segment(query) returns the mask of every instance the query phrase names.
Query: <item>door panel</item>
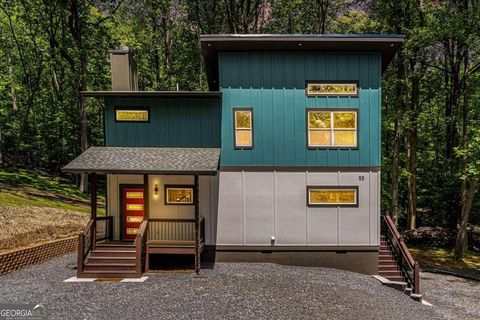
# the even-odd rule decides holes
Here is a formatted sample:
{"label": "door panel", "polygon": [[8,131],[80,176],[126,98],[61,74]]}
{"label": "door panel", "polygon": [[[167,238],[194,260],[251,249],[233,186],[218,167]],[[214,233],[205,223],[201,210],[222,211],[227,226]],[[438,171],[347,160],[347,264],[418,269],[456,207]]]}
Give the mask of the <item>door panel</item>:
{"label": "door panel", "polygon": [[138,231],[140,225],[144,218],[144,189],[124,188],[126,189],[122,189],[123,209],[123,240],[134,240]]}

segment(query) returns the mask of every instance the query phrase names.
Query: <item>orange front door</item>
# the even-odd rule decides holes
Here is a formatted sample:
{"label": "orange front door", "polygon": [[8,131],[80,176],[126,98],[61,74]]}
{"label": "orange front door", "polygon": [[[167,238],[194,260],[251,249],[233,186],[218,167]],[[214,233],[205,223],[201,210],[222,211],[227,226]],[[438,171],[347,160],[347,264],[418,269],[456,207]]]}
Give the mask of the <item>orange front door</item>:
{"label": "orange front door", "polygon": [[134,240],[137,233],[139,227],[144,218],[144,189],[126,188],[122,190],[123,206],[123,240]]}

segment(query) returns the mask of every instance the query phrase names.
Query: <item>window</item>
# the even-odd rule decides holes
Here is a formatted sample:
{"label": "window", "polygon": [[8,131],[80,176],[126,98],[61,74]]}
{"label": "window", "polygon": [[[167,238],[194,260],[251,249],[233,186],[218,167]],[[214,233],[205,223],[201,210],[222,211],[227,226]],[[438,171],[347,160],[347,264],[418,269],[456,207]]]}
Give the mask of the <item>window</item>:
{"label": "window", "polygon": [[306,81],[306,95],[309,96],[358,96],[358,82],[337,82],[315,81]]}
{"label": "window", "polygon": [[358,186],[347,187],[341,186],[343,187],[332,186],[334,187],[322,186],[307,186],[307,206],[313,207],[318,206],[336,207],[340,206],[349,207],[358,207]]}
{"label": "window", "polygon": [[329,109],[311,109],[307,111],[308,133],[308,147],[312,148],[335,147],[346,148],[357,147],[357,111],[352,111],[351,109],[339,111],[332,111]]}
{"label": "window", "polygon": [[165,205],[194,205],[194,187],[189,185],[165,185]]}
{"label": "window", "polygon": [[131,107],[133,108],[116,107],[115,110],[115,120],[118,122],[149,122],[149,111],[148,107],[143,108],[139,108]]}
{"label": "window", "polygon": [[234,113],[234,144],[235,148],[253,148],[253,133],[252,108],[244,108],[240,109],[238,108],[233,109]]}

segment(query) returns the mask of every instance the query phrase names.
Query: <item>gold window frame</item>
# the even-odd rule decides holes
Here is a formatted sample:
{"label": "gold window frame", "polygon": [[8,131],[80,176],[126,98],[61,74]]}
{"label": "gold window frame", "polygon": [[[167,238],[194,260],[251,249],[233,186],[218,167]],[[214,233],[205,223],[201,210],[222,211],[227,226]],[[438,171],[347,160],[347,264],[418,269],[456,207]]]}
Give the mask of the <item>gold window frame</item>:
{"label": "gold window frame", "polygon": [[[253,108],[233,108],[233,124],[234,148],[237,149],[252,149],[254,145],[254,141],[253,116]],[[240,112],[248,112],[250,115],[250,128],[238,128],[237,125],[237,113],[239,113]],[[239,144],[237,140],[237,132],[238,132],[241,131],[249,132],[251,137],[251,143],[248,145]]]}
{"label": "gold window frame", "polygon": [[[306,203],[308,207],[359,207],[359,186],[307,186],[306,193]],[[315,190],[328,191],[354,191],[354,199],[355,199],[354,203],[347,202],[343,203],[337,202],[339,203],[321,202],[312,202],[311,199],[310,192]]]}
{"label": "gold window frame", "polygon": [[[164,185],[164,204],[167,205],[194,205],[195,203],[196,194],[196,190],[194,185]],[[188,202],[181,202],[169,201],[169,199],[168,194],[169,190],[191,190],[191,200]]]}
{"label": "gold window frame", "polygon": [[[359,85],[358,81],[327,81],[311,80],[307,80],[305,87],[306,95],[310,97],[326,97],[330,96],[351,97],[358,97],[358,92]],[[317,92],[313,92],[312,87],[314,86],[324,87],[324,91]],[[354,89],[352,90],[341,90],[342,87],[345,88],[349,87]]]}
{"label": "gold window frame", "polygon": [[[358,149],[358,108],[307,108],[306,115],[307,147],[310,149]],[[310,113],[330,113],[330,128],[310,128]],[[355,116],[355,128],[347,128],[335,127],[335,123],[334,118],[336,113],[353,113]],[[343,144],[340,145],[335,143],[335,133],[342,131],[350,131],[354,132],[354,144],[349,145]],[[316,131],[330,132],[330,144],[311,144],[311,137],[310,133]]]}

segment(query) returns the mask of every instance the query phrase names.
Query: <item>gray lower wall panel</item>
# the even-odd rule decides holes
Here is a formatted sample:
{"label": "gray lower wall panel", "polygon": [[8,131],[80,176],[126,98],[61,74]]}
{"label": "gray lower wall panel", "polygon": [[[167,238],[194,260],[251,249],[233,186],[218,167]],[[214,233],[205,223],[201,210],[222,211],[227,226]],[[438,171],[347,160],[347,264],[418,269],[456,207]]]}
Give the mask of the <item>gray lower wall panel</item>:
{"label": "gray lower wall panel", "polygon": [[214,258],[216,262],[251,262],[274,263],[299,266],[332,268],[351,271],[370,275],[374,275],[378,274],[378,251],[349,251],[345,252],[325,251],[274,251],[270,252],[252,251],[231,251],[217,250]]}
{"label": "gray lower wall panel", "polygon": [[[298,246],[345,245],[379,245],[380,185],[380,172],[227,172],[221,171],[219,175],[219,199],[216,245],[270,245],[271,236],[275,238],[274,245]],[[306,207],[306,185],[329,186],[359,186],[359,208],[330,208]]]}
{"label": "gray lower wall panel", "polygon": [[244,173],[243,180],[244,178],[244,215],[245,219],[244,224],[244,234],[245,244],[252,245],[262,244],[266,245],[270,245],[271,241],[271,236],[274,235],[274,191],[272,187],[274,176],[270,173]]}

